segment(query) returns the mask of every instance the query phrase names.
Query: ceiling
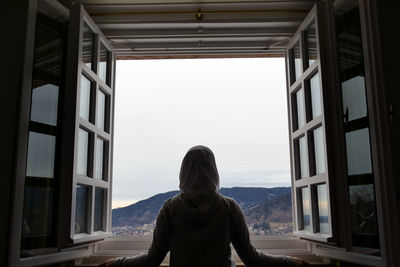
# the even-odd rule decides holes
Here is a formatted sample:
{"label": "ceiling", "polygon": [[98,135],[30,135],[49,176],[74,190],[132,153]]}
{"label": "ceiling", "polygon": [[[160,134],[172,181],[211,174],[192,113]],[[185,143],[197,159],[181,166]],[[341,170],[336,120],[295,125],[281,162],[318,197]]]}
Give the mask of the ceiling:
{"label": "ceiling", "polygon": [[[98,0],[81,0],[86,10],[115,48],[120,58],[131,57],[202,56],[206,55],[233,56],[281,56],[285,50],[289,40],[314,4],[314,0],[280,1],[201,1],[179,0],[172,1],[148,0],[120,0],[116,1]],[[59,0],[64,6],[69,6],[70,0]]]}

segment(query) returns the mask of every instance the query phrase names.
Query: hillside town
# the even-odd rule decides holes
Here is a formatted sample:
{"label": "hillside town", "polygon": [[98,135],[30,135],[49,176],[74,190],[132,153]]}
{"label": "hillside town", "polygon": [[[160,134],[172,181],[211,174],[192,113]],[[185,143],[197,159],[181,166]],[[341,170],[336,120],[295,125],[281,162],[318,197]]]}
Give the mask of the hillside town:
{"label": "hillside town", "polygon": [[[250,235],[255,236],[275,236],[290,235],[292,232],[292,220],[291,191],[290,187],[262,188],[239,187],[233,188],[220,188],[221,194],[232,198],[236,201],[243,211]],[[179,191],[170,191],[168,192],[159,194],[125,207],[119,208],[113,210],[112,225],[112,232],[114,236],[134,236],[141,237],[152,236],[158,212],[165,201],[179,193]]]}
{"label": "hillside town", "polygon": [[[272,223],[254,224],[248,225],[249,233],[252,236],[275,236],[292,235],[292,223],[274,223],[270,222]],[[148,236],[152,236],[155,226],[155,220],[153,223],[141,225],[142,226],[118,226],[112,227],[112,232],[114,236],[135,236],[139,237]]]}

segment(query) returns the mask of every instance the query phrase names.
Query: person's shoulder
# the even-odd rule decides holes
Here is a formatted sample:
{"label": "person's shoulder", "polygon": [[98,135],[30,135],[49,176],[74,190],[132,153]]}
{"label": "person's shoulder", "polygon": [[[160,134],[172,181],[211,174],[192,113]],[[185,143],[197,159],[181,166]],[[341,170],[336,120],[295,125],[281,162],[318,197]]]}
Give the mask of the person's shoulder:
{"label": "person's shoulder", "polygon": [[179,193],[174,196],[164,201],[163,206],[163,207],[167,208],[172,206],[176,204],[180,201],[181,201],[181,194]]}
{"label": "person's shoulder", "polygon": [[178,204],[179,198],[179,194],[165,200],[160,208],[159,212],[159,216],[171,216],[171,215],[175,209],[176,211],[176,207]]}
{"label": "person's shoulder", "polygon": [[219,193],[218,192],[218,196],[219,196],[221,200],[223,200],[230,209],[235,209],[239,208],[239,205],[238,204],[233,198],[225,196]]}

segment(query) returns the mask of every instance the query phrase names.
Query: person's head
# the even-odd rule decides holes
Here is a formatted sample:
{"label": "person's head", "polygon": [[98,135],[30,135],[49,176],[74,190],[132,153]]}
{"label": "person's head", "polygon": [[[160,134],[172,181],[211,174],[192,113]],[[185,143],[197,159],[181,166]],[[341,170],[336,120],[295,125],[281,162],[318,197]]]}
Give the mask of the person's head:
{"label": "person's head", "polygon": [[186,154],[182,162],[179,178],[180,178],[180,189],[183,194],[190,195],[201,195],[206,194],[212,192],[217,192],[219,188],[219,177],[214,155],[212,151],[208,147],[202,146],[195,146],[190,149]]}

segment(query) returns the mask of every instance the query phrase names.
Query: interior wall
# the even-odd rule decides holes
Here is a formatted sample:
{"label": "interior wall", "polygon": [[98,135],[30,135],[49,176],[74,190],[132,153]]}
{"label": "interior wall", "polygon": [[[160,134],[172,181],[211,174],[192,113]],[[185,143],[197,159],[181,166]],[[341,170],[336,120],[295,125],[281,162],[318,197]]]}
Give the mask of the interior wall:
{"label": "interior wall", "polygon": [[[400,222],[400,166],[399,162],[400,156],[400,142],[399,138],[400,134],[400,96],[399,75],[400,69],[399,65],[400,61],[399,45],[400,41],[400,33],[399,29],[400,21],[400,16],[399,12],[400,8],[400,2],[395,0],[389,1],[376,1],[378,9],[379,28],[381,36],[381,44],[383,69],[384,85],[386,93],[387,104],[393,107],[392,119],[390,119],[390,114],[388,114],[389,118],[391,153],[393,177],[394,178],[397,212],[393,211],[393,215],[397,216],[397,222]],[[400,240],[400,235],[395,239]],[[390,107],[388,107],[389,111],[390,113]]]}
{"label": "interior wall", "polygon": [[17,143],[19,131],[19,108],[21,105],[20,98],[23,81],[22,79],[23,73],[28,14],[29,0],[7,0],[0,3],[0,31],[2,35],[0,63],[1,69],[1,76],[0,119],[2,128],[0,142],[1,151],[0,156],[1,181],[0,192],[0,201],[2,208],[0,223],[0,266],[8,266],[10,224],[12,213],[12,199],[16,168]]}

